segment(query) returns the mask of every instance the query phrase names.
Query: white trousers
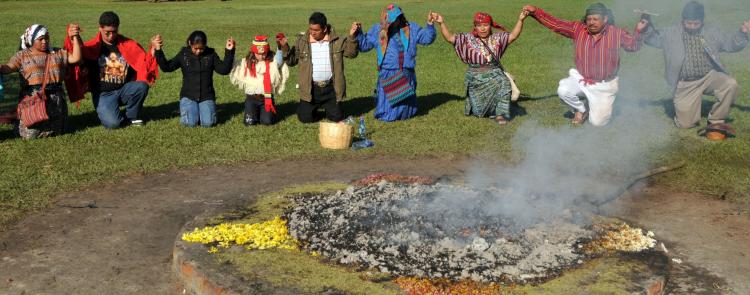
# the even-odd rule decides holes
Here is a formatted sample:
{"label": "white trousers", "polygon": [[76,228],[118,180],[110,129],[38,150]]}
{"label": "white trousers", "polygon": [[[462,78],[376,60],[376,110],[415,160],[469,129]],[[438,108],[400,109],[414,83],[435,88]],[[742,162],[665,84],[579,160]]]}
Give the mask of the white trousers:
{"label": "white trousers", "polygon": [[618,77],[608,82],[599,82],[590,85],[586,85],[580,73],[575,69],[571,69],[567,78],[560,80],[558,90],[558,95],[562,101],[576,111],[581,112],[586,112],[586,107],[579,97],[581,95],[585,95],[589,105],[588,118],[589,122],[595,126],[604,126],[610,121],[616,94],[618,90]]}

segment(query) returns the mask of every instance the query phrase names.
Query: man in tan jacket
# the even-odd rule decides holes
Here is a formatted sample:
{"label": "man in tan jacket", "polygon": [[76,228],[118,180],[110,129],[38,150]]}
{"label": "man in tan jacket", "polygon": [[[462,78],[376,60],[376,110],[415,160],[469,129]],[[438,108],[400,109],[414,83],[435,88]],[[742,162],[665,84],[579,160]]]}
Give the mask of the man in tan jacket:
{"label": "man in tan jacket", "polygon": [[358,54],[358,45],[356,35],[360,30],[362,24],[354,22],[347,36],[338,36],[327,22],[325,15],[319,12],[314,12],[309,19],[309,27],[307,32],[299,37],[294,46],[290,48],[286,38],[282,36],[276,40],[283,53],[284,60],[290,67],[299,64],[299,75],[300,103],[297,110],[298,119],[304,123],[310,123],[320,119],[316,116],[318,108],[323,107],[325,111],[327,119],[336,122],[343,120],[344,116],[339,103],[346,97],[346,85],[343,58],[355,58]]}

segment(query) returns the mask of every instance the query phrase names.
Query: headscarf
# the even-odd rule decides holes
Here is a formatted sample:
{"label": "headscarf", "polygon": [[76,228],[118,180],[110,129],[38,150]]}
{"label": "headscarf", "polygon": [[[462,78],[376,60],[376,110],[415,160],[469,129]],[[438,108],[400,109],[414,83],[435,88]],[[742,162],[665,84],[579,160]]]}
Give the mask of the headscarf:
{"label": "headscarf", "polygon": [[586,17],[592,15],[596,15],[607,16],[608,20],[607,24],[611,24],[614,25],[614,17],[610,9],[607,8],[604,4],[600,3],[596,3],[591,5],[586,9],[586,13],[583,18],[582,21],[584,24],[586,21]]}
{"label": "headscarf", "polygon": [[682,13],[682,20],[699,20],[703,21],[705,16],[704,7],[703,5],[695,1],[689,1],[685,6]]}
{"label": "headscarf", "polygon": [[[270,50],[270,46],[266,37],[268,36],[262,35],[255,36],[251,46],[251,51],[256,54],[260,54],[267,55]],[[270,62],[267,58],[262,62],[265,62],[265,71],[263,79],[264,91],[264,97],[269,98],[272,96],[271,70],[270,66]],[[249,71],[252,78],[256,77],[256,63],[261,61],[254,62],[252,63],[248,60],[246,60],[245,77]]]}
{"label": "headscarf", "polygon": [[[394,23],[403,13],[401,9],[395,4],[391,3],[381,12],[381,29],[379,33],[379,41],[377,50],[378,58],[378,66],[382,65],[385,55],[385,50],[387,49],[389,40],[388,33],[388,29],[392,23]],[[406,52],[409,45],[409,26],[408,25],[400,29],[400,37],[403,47],[403,51]]]}
{"label": "headscarf", "polygon": [[21,43],[21,49],[28,49],[32,47],[35,40],[44,36],[48,33],[48,29],[44,25],[38,24],[33,24],[25,30],[24,34],[20,35]]}
{"label": "headscarf", "polygon": [[[507,31],[507,29],[503,26],[493,21],[492,17],[489,14],[481,12],[476,12],[474,16],[474,24],[475,26],[479,24],[488,24],[492,27],[490,28],[495,28],[499,29],[503,31]],[[478,37],[478,33],[475,28],[474,30],[473,28],[472,33],[475,37]],[[491,35],[491,30],[490,33]]]}

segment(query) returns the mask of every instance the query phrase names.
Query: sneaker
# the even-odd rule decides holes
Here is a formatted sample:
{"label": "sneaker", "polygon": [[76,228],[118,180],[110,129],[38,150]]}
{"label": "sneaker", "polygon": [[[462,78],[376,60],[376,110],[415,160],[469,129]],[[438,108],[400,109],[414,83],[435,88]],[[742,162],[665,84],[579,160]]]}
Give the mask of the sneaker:
{"label": "sneaker", "polygon": [[144,121],[139,119],[134,119],[130,120],[130,125],[133,126],[142,126],[144,125]]}

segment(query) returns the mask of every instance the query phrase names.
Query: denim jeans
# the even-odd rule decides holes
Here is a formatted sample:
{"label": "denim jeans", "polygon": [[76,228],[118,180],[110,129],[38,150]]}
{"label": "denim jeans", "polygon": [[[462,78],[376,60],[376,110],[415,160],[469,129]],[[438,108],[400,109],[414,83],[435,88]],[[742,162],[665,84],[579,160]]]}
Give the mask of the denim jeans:
{"label": "denim jeans", "polygon": [[[127,119],[126,125],[132,120],[139,119],[139,115],[146,97],[148,93],[149,87],[147,83],[140,81],[132,81],[123,85],[123,87],[116,90],[98,93],[92,93],[92,99],[99,118],[102,124],[105,128],[112,129],[123,126],[123,121]],[[119,106],[125,106],[125,115],[124,118]]]}
{"label": "denim jeans", "polygon": [[215,100],[207,100],[199,102],[194,101],[184,96],[180,101],[180,122],[183,126],[194,127],[200,122],[201,127],[212,127],[216,122]]}

